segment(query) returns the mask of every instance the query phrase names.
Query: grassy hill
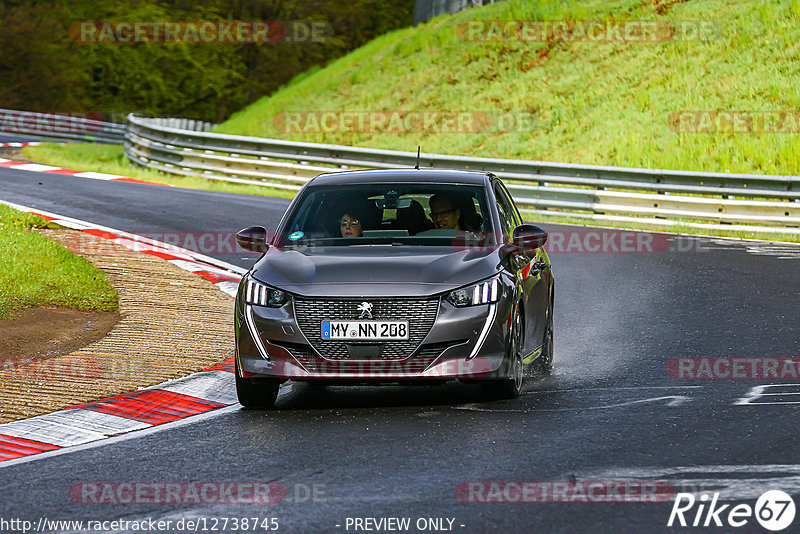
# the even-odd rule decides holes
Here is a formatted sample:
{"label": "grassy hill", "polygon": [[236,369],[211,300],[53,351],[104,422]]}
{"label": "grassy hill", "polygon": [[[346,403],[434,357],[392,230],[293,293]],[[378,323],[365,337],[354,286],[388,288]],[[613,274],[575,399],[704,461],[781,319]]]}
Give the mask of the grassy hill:
{"label": "grassy hill", "polygon": [[[566,2],[559,0],[515,0],[441,17],[417,28],[399,30],[383,36],[331,64],[296,77],[289,85],[245,108],[219,127],[219,132],[412,151],[420,143],[424,152],[675,169],[783,174],[800,174],[800,13],[800,0],[744,2],[737,0],[594,0]],[[574,33],[565,38],[484,41],[469,38],[465,31],[470,21],[482,21],[486,30],[492,20],[563,21],[653,21],[661,28],[687,25],[714,29],[698,39],[675,37],[657,42],[576,39]],[[470,132],[399,131],[319,131],[303,119],[303,131],[286,131],[285,112],[357,111],[390,112],[429,111],[446,113],[479,112],[491,125]],[[678,133],[674,117],[683,111],[739,111],[745,120],[790,112],[788,117],[779,114],[782,133],[756,133],[738,123],[733,132],[723,121],[721,131],[709,133]],[[501,116],[526,118],[517,128],[504,129],[491,122]]]}
{"label": "grassy hill", "polygon": [[108,281],[103,272],[86,259],[73,253],[60,244],[33,230],[50,226],[49,222],[32,214],[21,212],[0,204],[0,260],[0,320],[11,318],[21,309],[42,306],[56,306],[87,310],[110,311],[118,310],[118,294]]}

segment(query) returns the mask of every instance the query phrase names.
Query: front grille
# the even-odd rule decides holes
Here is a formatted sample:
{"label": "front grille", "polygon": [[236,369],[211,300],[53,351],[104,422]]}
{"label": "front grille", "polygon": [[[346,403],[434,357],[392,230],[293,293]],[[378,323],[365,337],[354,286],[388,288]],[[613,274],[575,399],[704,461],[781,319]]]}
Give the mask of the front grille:
{"label": "front grille", "polygon": [[411,375],[420,374],[436,360],[446,348],[458,343],[449,342],[423,345],[412,357],[401,360],[330,360],[322,358],[313,352],[308,345],[283,343],[280,345],[288,350],[295,359],[310,373],[337,374],[341,373],[386,374],[396,374]]}
{"label": "front grille", "polygon": [[[312,299],[295,297],[293,301],[296,320],[302,332],[319,355],[328,360],[352,360],[347,349],[347,344],[381,345],[380,360],[401,360],[409,357],[420,345],[431,329],[436,319],[439,307],[439,297],[434,298],[332,299]],[[368,342],[364,343],[325,340],[321,340],[321,321],[326,320],[359,320],[360,313],[357,309],[358,305],[366,300],[373,305],[372,314],[374,320],[407,320],[409,324],[409,339],[405,341]]]}

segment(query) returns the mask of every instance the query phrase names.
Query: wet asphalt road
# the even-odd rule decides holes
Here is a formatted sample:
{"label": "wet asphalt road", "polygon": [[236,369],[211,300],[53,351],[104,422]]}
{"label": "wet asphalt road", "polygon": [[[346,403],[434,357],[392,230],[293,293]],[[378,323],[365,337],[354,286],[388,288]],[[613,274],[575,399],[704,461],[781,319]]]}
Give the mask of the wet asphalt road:
{"label": "wet asphalt road", "polygon": [[[63,455],[0,468],[0,518],[98,520],[148,518],[170,520],[222,517],[277,517],[281,532],[357,532],[347,518],[410,518],[413,533],[420,518],[450,518],[455,532],[675,532],[666,526],[673,503],[498,503],[468,502],[456,488],[471,481],[587,482],[592,481],[666,481],[677,490],[697,484],[715,490],[730,504],[752,503],[765,490],[778,489],[800,496],[797,395],[762,397],[747,405],[734,404],[757,385],[785,385],[764,390],[800,394],[799,380],[677,380],[667,373],[667,361],[677,357],[800,357],[800,248],[736,243],[700,238],[663,241],[659,252],[623,253],[553,252],[551,257],[556,278],[555,371],[551,378],[530,383],[519,400],[486,402],[473,387],[455,384],[440,387],[322,388],[294,384],[280,396],[276,411],[261,413],[231,408],[144,435],[135,434]],[[101,181],[0,169],[0,199],[137,233],[184,232],[232,232],[255,223],[274,228],[288,200]],[[124,482],[273,481],[287,488],[288,499],[272,505],[94,505],[73,503],[68,493],[73,484],[87,481]],[[211,253],[246,268],[254,256]],[[764,531],[753,518],[736,532]],[[571,227],[542,225],[555,232],[568,237]],[[732,531],[691,526],[686,531]],[[317,498],[305,498],[310,488],[316,488]],[[788,531],[797,531],[799,518]]]}
{"label": "wet asphalt road", "polygon": [[15,142],[25,142],[36,141],[39,139],[33,137],[21,135],[3,133],[5,134],[0,134],[0,143]]}

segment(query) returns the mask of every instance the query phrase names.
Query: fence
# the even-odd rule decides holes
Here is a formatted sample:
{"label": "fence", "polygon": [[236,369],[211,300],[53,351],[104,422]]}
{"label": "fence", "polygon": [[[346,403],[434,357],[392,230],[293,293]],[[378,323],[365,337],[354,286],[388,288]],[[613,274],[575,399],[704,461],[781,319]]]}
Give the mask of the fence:
{"label": "fence", "polygon": [[[800,177],[660,170],[472,157],[422,153],[420,163],[422,169],[459,169],[494,172],[504,180],[521,209],[532,214],[566,215],[597,220],[632,220],[670,226],[679,221],[689,227],[698,226],[732,228],[731,224],[748,225],[740,228],[800,234]],[[126,151],[130,159],[144,166],[171,173],[203,176],[212,179],[259,184],[295,190],[316,174],[346,169],[375,168],[411,168],[416,162],[416,153],[190,131],[168,125],[161,120],[136,117],[130,115]]]}
{"label": "fence", "polygon": [[452,14],[466,9],[469,7],[479,6],[494,3],[495,0],[415,0],[413,20],[413,25],[416,26],[438,16],[445,14]]}
{"label": "fence", "polygon": [[[124,144],[127,127],[125,124],[120,124],[91,119],[82,114],[67,115],[0,109],[0,133],[18,135],[39,139],[59,141],[79,141],[115,144]],[[156,123],[186,130],[201,131],[206,131],[213,127],[213,123],[182,118],[161,118],[153,119]]]}
{"label": "fence", "polygon": [[[494,172],[503,179],[521,209],[531,215],[561,215],[597,221],[622,221],[672,227],[677,222],[685,226],[763,231],[800,235],[800,177],[644,169],[460,156],[422,153],[420,169],[457,169]],[[140,165],[169,173],[295,190],[317,174],[348,169],[391,168],[412,168],[416,162],[417,153],[210,133],[211,123],[179,118],[146,118],[128,115],[127,126],[80,118],[0,109],[0,132],[63,140],[75,140],[125,144],[125,151],[130,160]]]}
{"label": "fence", "polygon": [[120,144],[124,142],[126,127],[122,124],[99,121],[76,115],[70,116],[56,114],[0,109],[0,133],[34,137],[40,139],[59,141],[81,141]]}

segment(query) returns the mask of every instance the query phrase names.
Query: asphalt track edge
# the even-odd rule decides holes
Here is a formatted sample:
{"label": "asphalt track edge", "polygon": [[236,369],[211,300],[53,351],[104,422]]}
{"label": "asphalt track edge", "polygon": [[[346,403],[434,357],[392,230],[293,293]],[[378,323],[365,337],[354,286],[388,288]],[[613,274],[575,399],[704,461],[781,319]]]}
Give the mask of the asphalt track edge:
{"label": "asphalt track edge", "polygon": [[[233,359],[229,358],[223,362],[194,374],[129,393],[101,399],[47,414],[0,425],[0,468],[102,444],[129,433],[143,435],[185,419],[205,416],[238,405],[233,384]],[[246,270],[223,261],[192,251],[127,232],[1,200],[0,203],[15,209],[37,215],[62,226],[90,233],[143,253],[153,255],[209,280],[230,297],[234,297],[238,284]]]}

